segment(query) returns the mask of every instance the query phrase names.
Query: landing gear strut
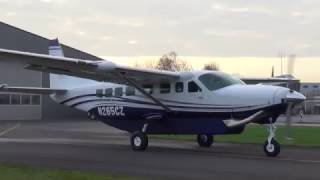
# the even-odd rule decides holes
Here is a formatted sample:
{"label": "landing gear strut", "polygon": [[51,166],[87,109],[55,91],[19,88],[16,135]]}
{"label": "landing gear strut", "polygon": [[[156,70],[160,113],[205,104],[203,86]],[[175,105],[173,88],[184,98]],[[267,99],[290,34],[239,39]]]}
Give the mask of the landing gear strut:
{"label": "landing gear strut", "polygon": [[210,147],[212,144],[214,140],[212,135],[210,134],[199,134],[197,137],[197,141],[200,147]]}
{"label": "landing gear strut", "polygon": [[268,126],[268,132],[269,134],[267,139],[263,147],[265,152],[267,156],[272,157],[276,157],[280,152],[280,146],[278,142],[276,141],[274,137],[275,137],[276,126],[273,124],[271,120],[270,119],[270,124]]}
{"label": "landing gear strut", "polygon": [[148,137],[146,133],[148,126],[147,122],[143,127],[141,131],[136,131],[133,133],[132,134],[130,139],[130,143],[133,150],[144,151],[145,151],[148,146]]}

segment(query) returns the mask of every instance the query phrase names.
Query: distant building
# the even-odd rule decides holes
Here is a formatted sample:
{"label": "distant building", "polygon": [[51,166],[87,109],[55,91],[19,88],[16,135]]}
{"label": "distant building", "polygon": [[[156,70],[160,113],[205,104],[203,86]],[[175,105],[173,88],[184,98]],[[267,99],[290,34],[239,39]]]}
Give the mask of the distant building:
{"label": "distant building", "polygon": [[301,83],[300,92],[305,95],[307,99],[304,104],[304,109],[305,113],[314,114],[320,114],[320,83]]}
{"label": "distant building", "polygon": [[[17,120],[40,119],[49,119],[56,118],[54,119],[69,118],[81,118],[86,117],[86,113],[56,104],[48,96],[21,94],[16,94],[0,93],[0,120]],[[7,24],[0,21],[0,48],[14,50],[37,53],[44,54],[48,54],[48,39]],[[0,61],[0,84],[7,84],[10,86],[20,86],[43,87],[48,87],[50,83],[49,80],[49,75],[46,73],[32,71],[23,69],[23,65],[15,61],[9,62]],[[66,57],[78,58],[90,60],[98,60],[100,58],[65,45],[62,45]]]}

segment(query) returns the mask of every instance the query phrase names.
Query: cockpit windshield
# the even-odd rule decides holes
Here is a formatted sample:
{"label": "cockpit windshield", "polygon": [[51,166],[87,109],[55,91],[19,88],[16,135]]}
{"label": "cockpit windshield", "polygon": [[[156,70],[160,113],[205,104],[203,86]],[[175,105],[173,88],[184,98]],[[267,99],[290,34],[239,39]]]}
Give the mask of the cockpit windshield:
{"label": "cockpit windshield", "polygon": [[219,89],[235,84],[244,84],[244,82],[237,78],[227,74],[220,72],[213,72],[215,73],[210,73],[204,74],[199,77],[200,82],[208,89],[211,91],[213,91]]}

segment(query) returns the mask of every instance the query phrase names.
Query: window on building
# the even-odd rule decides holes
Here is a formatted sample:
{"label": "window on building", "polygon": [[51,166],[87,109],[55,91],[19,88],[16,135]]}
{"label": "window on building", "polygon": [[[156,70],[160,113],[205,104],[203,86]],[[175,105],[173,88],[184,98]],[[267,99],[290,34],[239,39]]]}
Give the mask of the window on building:
{"label": "window on building", "polygon": [[31,104],[34,105],[40,105],[40,95],[32,95],[31,98]]}
{"label": "window on building", "polygon": [[126,89],[126,95],[129,96],[134,96],[135,94],[135,88],[130,86],[127,86]]}
{"label": "window on building", "polygon": [[319,86],[317,85],[313,85],[313,88],[319,88]]}
{"label": "window on building", "polygon": [[96,96],[99,97],[103,97],[103,90],[101,89],[97,89],[96,92]]}
{"label": "window on building", "polygon": [[303,88],[308,88],[308,85],[303,85]]}
{"label": "window on building", "polygon": [[105,96],[108,97],[112,97],[113,93],[113,89],[111,88],[107,88],[109,89],[105,89]]}
{"label": "window on building", "polygon": [[121,97],[123,94],[123,88],[122,87],[118,87],[116,88],[115,89],[115,97]]}
{"label": "window on building", "polygon": [[0,94],[0,105],[6,105],[10,104],[10,95],[8,94]]}
{"label": "window on building", "polygon": [[160,85],[160,93],[170,93],[170,86],[171,88],[170,83],[163,83],[161,84]]}
{"label": "window on building", "polygon": [[193,81],[192,81],[188,83],[188,92],[201,92],[202,91],[200,87]]}
{"label": "window on building", "polygon": [[154,93],[153,92],[153,85],[151,84],[146,84],[142,86],[144,90],[145,91],[150,94]]}
{"label": "window on building", "polygon": [[15,105],[20,105],[21,104],[20,101],[21,96],[18,94],[11,94],[11,99],[10,97],[11,101],[10,104]]}
{"label": "window on building", "polygon": [[21,95],[21,104],[24,105],[30,105],[31,103],[31,96],[29,95]]}
{"label": "window on building", "polygon": [[183,82],[177,82],[175,85],[175,91],[178,93],[183,92],[184,86]]}

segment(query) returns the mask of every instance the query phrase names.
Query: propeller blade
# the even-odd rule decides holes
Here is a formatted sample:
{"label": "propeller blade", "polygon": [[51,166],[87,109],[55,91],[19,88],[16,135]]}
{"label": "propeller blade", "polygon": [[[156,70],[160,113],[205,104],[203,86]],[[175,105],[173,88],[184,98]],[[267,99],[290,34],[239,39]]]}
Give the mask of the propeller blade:
{"label": "propeller blade", "polygon": [[291,140],[293,139],[291,135],[291,131],[292,119],[292,114],[293,104],[292,102],[288,102],[288,104],[286,112],[286,139]]}

